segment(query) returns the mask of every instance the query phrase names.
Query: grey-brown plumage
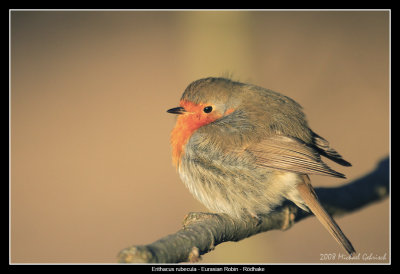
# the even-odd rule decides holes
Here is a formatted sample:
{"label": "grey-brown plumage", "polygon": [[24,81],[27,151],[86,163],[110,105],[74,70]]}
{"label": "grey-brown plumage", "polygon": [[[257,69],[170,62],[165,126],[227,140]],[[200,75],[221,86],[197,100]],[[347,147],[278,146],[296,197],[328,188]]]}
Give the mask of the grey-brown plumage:
{"label": "grey-brown plumage", "polygon": [[310,129],[300,105],[293,100],[279,93],[253,85],[236,82],[223,78],[204,78],[191,83],[183,93],[179,107],[168,111],[179,114],[177,124],[171,135],[171,142],[176,164],[182,180],[197,199],[212,211],[228,214],[235,218],[240,218],[246,214],[256,215],[268,213],[288,198],[304,210],[311,209],[328,230],[344,247],[351,254],[355,252],[350,243],[333,220],[320,212],[325,212],[314,194],[311,185],[305,180],[307,174],[326,175],[345,179],[343,174],[333,170],[321,160],[321,155],[345,166],[350,166],[349,162],[345,161],[337,151],[330,147],[328,142]]}

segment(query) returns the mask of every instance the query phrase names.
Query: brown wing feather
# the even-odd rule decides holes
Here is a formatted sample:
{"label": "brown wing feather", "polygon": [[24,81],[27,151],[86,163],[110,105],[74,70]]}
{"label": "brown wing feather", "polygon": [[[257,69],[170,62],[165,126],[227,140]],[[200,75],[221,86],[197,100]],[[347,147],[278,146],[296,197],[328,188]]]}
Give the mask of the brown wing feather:
{"label": "brown wing feather", "polygon": [[266,167],[284,170],[302,174],[311,174],[326,175],[336,177],[345,178],[344,174],[335,171],[330,168],[323,162],[321,160],[319,153],[314,149],[298,139],[280,135],[276,135],[265,139],[258,143],[247,148],[248,151],[255,156],[257,165],[261,167]]}
{"label": "brown wing feather", "polygon": [[313,136],[313,140],[316,147],[316,148],[320,154],[341,165],[346,166],[351,166],[351,163],[343,159],[341,155],[334,149],[330,147],[329,142],[314,132],[312,132]]}

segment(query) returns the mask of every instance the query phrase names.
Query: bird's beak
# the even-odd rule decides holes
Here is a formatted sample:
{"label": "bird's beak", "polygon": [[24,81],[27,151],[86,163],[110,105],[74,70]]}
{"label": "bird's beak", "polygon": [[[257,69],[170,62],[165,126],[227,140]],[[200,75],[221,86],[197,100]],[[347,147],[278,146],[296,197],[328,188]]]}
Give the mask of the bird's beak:
{"label": "bird's beak", "polygon": [[182,107],[177,107],[175,108],[174,108],[167,110],[168,113],[177,114],[182,114],[186,112],[184,108]]}

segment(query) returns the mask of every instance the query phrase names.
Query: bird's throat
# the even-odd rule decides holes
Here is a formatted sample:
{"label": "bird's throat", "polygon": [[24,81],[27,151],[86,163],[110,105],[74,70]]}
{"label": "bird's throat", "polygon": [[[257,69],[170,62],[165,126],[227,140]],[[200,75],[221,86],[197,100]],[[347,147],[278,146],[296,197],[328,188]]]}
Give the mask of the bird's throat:
{"label": "bird's throat", "polygon": [[192,135],[197,129],[214,121],[216,117],[209,116],[208,119],[195,114],[184,114],[178,116],[176,124],[174,128],[171,133],[172,158],[175,166],[178,167],[180,163],[184,150],[185,146]]}

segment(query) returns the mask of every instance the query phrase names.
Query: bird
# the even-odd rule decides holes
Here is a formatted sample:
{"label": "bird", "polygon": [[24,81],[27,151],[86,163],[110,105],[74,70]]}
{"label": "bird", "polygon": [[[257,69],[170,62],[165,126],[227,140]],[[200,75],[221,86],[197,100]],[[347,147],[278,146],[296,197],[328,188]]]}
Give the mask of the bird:
{"label": "bird", "polygon": [[352,166],[336,150],[331,147],[328,141],[310,129],[305,115],[300,104],[283,94],[258,86],[222,77],[208,77],[191,82],[184,91],[179,102],[179,106],[166,111],[177,116],[175,127],[171,131],[170,140],[172,151],[172,161],[178,172],[181,179],[191,193],[212,212],[226,214],[235,219],[243,219],[247,216],[258,218],[271,212],[288,200],[307,212],[311,211],[339,244],[351,255],[355,254],[355,249],[336,222],[322,206],[311,184],[309,175],[324,175],[339,178],[346,178],[345,175],[332,169],[321,160],[322,156],[344,166]]}

